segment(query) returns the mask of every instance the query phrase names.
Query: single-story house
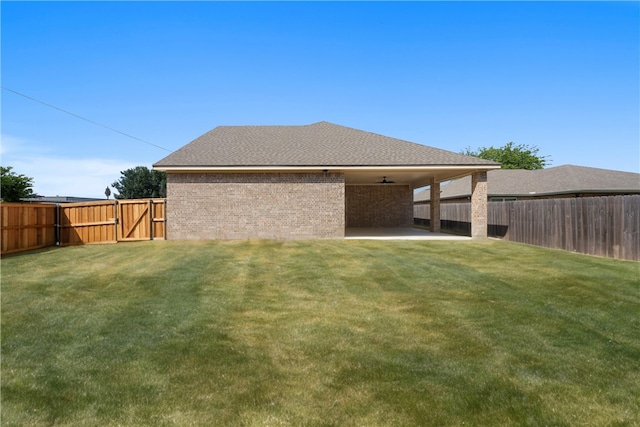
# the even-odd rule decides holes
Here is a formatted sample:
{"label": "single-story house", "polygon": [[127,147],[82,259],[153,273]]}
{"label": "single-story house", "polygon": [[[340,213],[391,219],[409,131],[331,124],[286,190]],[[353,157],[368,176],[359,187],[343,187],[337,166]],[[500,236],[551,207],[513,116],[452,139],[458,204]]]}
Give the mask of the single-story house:
{"label": "single-story house", "polygon": [[[153,165],[154,169],[167,172],[167,239],[248,239],[253,238],[286,239],[344,238],[346,227],[411,227],[413,223],[413,189],[429,185],[436,191],[440,182],[471,175],[469,190],[472,195],[474,219],[472,236],[478,238],[486,237],[486,172],[501,167],[498,163],[326,122],[298,126],[219,126],[199,137]],[[432,209],[439,216],[439,204],[434,202]],[[438,223],[432,231],[440,231]]]}
{"label": "single-story house", "polygon": [[[499,169],[489,171],[487,175],[487,196],[489,201],[508,201],[550,198],[586,197],[599,196],[640,194],[640,174],[635,173],[571,165],[564,165],[545,169],[533,170],[519,170]],[[471,198],[469,177],[463,177],[441,186],[440,203],[459,203],[468,202]],[[414,200],[415,205],[428,204],[432,193],[427,189],[416,194]]]}

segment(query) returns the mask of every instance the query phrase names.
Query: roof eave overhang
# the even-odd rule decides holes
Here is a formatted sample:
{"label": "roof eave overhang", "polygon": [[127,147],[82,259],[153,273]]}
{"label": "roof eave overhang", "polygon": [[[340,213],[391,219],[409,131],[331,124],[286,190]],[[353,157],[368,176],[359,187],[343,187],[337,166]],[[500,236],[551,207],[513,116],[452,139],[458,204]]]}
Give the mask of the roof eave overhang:
{"label": "roof eave overhang", "polygon": [[618,194],[622,195],[627,194],[635,194],[640,193],[640,189],[622,190],[624,189],[595,189],[581,190],[571,189],[569,190],[541,192],[518,193],[514,194],[491,194],[488,196],[503,197],[538,197],[561,196],[568,196],[584,194],[592,194],[596,195],[601,194]]}
{"label": "roof eave overhang", "polygon": [[250,173],[261,172],[265,173],[324,172],[336,172],[345,174],[345,184],[350,185],[375,184],[385,177],[399,185],[409,185],[413,188],[419,188],[429,185],[434,181],[441,182],[466,176],[476,172],[487,171],[500,168],[500,165],[471,165],[361,165],[357,166],[349,165],[324,165],[302,166],[173,166],[154,165],[154,169],[170,173]]}
{"label": "roof eave overhang", "polygon": [[284,171],[288,172],[305,171],[320,171],[318,172],[331,171],[337,172],[346,171],[373,171],[386,170],[409,171],[459,170],[462,171],[486,171],[500,168],[500,165],[371,165],[361,166],[339,165],[288,166],[263,166],[259,165],[253,166],[172,166],[154,165],[153,169],[166,172],[194,173],[211,172],[251,172],[260,171],[273,172]]}
{"label": "roof eave overhang", "polygon": [[[536,197],[540,198],[558,196],[573,196],[583,194],[617,194],[621,195],[630,194],[640,194],[640,189],[626,190],[609,190],[601,189],[599,190],[571,190],[552,192],[541,192],[519,193],[488,193],[487,198],[498,197],[502,198],[507,197],[525,198]],[[465,193],[455,195],[441,196],[440,200],[449,200],[467,198],[471,197],[471,193]],[[414,203],[423,202],[429,202],[430,198],[415,200]]]}

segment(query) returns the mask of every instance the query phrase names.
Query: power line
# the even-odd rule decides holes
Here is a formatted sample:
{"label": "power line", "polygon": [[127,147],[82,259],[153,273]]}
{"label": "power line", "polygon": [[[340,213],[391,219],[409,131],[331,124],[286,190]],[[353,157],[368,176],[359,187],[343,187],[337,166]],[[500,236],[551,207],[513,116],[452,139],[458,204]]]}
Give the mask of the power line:
{"label": "power line", "polygon": [[43,101],[6,87],[2,86],[2,89],[13,93],[28,99],[72,116],[90,123],[107,129],[130,138],[148,145],[170,152],[173,151],[136,137],[111,127],[92,120],[71,112],[47,103]]}

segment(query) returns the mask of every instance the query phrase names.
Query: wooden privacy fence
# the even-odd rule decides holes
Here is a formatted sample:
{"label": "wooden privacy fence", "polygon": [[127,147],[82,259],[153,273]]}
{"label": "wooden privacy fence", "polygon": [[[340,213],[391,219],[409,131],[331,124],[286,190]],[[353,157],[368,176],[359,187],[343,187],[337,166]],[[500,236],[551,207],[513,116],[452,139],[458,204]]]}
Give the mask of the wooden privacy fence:
{"label": "wooden privacy fence", "polygon": [[164,239],[166,235],[165,208],[165,199],[138,199],[134,200],[119,200],[51,205],[52,204],[0,203],[1,218],[2,254],[22,251],[56,245],[62,246],[79,244],[112,243],[123,241],[130,241]]}
{"label": "wooden privacy fence", "polygon": [[[640,195],[620,196],[547,199],[488,203],[488,234],[492,237],[500,237],[506,240],[612,258],[640,261]],[[470,203],[465,203],[441,204],[441,230],[470,235]],[[417,222],[430,220],[429,205],[414,205],[414,216]]]}
{"label": "wooden privacy fence", "polygon": [[56,245],[56,206],[48,204],[4,203],[0,203],[0,231],[1,241],[0,247],[2,255],[10,253]]}

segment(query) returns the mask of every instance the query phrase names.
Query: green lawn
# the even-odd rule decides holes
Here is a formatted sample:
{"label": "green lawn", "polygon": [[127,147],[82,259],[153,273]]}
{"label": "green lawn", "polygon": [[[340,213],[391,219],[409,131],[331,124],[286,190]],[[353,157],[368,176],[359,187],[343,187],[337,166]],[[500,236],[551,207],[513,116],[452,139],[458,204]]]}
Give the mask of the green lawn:
{"label": "green lawn", "polygon": [[610,260],[503,242],[329,241],[299,242],[245,241],[237,242],[152,242],[60,248],[2,258],[1,426],[21,425],[92,426],[140,425],[337,426],[584,425],[605,426],[640,425],[640,263]]}

